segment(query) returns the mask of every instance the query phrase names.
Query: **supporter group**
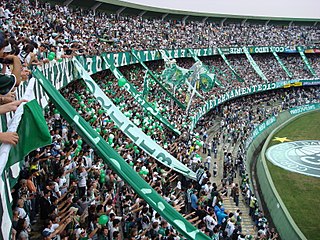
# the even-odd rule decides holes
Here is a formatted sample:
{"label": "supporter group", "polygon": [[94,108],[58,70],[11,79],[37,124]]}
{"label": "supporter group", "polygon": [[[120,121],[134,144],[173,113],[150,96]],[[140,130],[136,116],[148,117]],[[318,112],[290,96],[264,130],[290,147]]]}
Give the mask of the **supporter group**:
{"label": "supporter group", "polygon": [[[244,80],[240,82],[235,79],[220,56],[201,57],[202,62],[215,72],[223,87],[214,87],[210,92],[200,92],[204,98],[194,97],[188,116],[182,108],[178,108],[151,78],[146,98],[174,127],[182,132],[178,137],[150,115],[122,88],[110,70],[102,71],[91,76],[119,109],[158,144],[197,174],[197,180],[193,181],[161,164],[136,146],[114,123],[101,107],[82,80],[74,81],[59,91],[72,106],[125,160],[146,181],[170,204],[203,233],[215,240],[278,239],[278,234],[271,224],[249,184],[248,170],[246,166],[246,142],[252,130],[265,120],[295,106],[320,102],[320,87],[288,88],[252,95],[229,101],[213,109],[201,119],[193,132],[188,129],[197,109],[207,101],[237,87],[265,83],[254,70],[244,55],[227,55],[229,62]],[[0,108],[1,115],[13,111],[24,101],[15,99],[15,88],[31,77],[31,71],[36,67],[42,69],[49,62],[58,62],[79,55],[92,56],[107,52],[124,52],[132,49],[141,50],[243,46],[281,46],[292,47],[309,44],[320,29],[315,26],[285,26],[242,24],[224,24],[205,22],[188,22],[113,15],[35,1],[24,0],[14,1],[0,1],[0,58],[7,61],[2,63]],[[35,150],[26,157],[24,167],[20,174],[19,181],[13,191],[12,239],[22,240],[35,239],[105,240],[120,239],[185,239],[173,227],[141,198],[103,161],[65,120],[53,104],[49,103],[44,112],[53,144]],[[290,79],[271,53],[253,55],[254,59],[266,76],[269,82],[273,82]],[[292,79],[314,79],[299,54],[278,54],[292,75]],[[139,91],[143,92],[145,72],[142,66],[135,64],[118,68]],[[19,137],[16,133],[1,132],[0,143],[18,144]],[[165,67],[164,60],[145,63],[159,78]],[[319,59],[315,56],[306,55],[316,74],[320,74]],[[188,69],[196,62],[192,58],[177,59],[178,66]],[[180,102],[185,102],[187,87],[183,86],[175,93]],[[243,229],[243,216],[250,216],[252,229]],[[227,200],[232,202],[236,210],[226,208],[224,204]],[[241,201],[246,207],[240,210]],[[7,88],[6,82],[13,83]]]}

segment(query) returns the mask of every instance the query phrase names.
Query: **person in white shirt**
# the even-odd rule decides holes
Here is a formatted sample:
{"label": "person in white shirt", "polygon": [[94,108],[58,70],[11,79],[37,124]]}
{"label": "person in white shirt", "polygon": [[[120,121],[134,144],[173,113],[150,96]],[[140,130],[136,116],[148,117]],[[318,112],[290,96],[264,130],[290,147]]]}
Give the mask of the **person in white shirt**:
{"label": "person in white shirt", "polygon": [[205,161],[204,166],[208,168],[209,171],[210,169],[211,157],[209,154],[206,158],[206,163]]}
{"label": "person in white shirt", "polygon": [[203,218],[203,220],[206,224],[207,228],[209,229],[212,234],[213,232],[213,230],[216,225],[217,225],[217,220],[216,222],[214,211],[211,211],[210,214]]}
{"label": "person in white shirt", "polygon": [[27,222],[27,226],[30,226],[30,219],[27,213],[24,208],[24,201],[23,199],[19,199],[17,203],[16,211],[18,211],[18,215],[20,219],[24,219],[25,218]]}
{"label": "person in white shirt", "polygon": [[226,227],[225,232],[226,232],[228,237],[230,238],[232,235],[235,229],[235,221],[232,217],[231,219],[229,219],[227,224]]}
{"label": "person in white shirt", "polygon": [[87,178],[88,174],[85,168],[84,167],[80,167],[79,180],[78,184],[79,190],[79,197],[81,197],[86,194]]}

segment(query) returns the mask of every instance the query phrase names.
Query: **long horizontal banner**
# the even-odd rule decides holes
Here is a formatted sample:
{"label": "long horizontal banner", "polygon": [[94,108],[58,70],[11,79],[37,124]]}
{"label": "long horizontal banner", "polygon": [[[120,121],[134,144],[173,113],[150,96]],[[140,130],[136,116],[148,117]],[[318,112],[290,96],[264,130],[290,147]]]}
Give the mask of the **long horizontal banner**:
{"label": "long horizontal banner", "polygon": [[[263,122],[259,125],[252,131],[245,144],[245,145],[247,149],[256,137],[257,137],[264,131],[269,127],[274,124],[277,120],[277,119],[274,115]],[[291,108],[289,111],[289,112],[291,115],[295,115],[306,112],[318,109],[320,109],[320,103],[316,103],[312,104],[308,104],[295,107]]]}
{"label": "long horizontal banner", "polygon": [[315,103],[313,104],[309,104],[296,107],[290,109],[289,113],[292,115],[301,114],[299,113],[307,112],[313,110],[320,109],[320,103]]}
{"label": "long horizontal banner", "polygon": [[[46,76],[57,89],[64,87],[72,81],[78,79],[77,71],[74,71],[74,67],[71,59],[63,59],[62,63],[53,61],[46,64],[40,68],[41,72]],[[101,56],[96,56],[88,57],[78,56],[77,58],[89,73],[92,74],[108,69],[106,62],[102,58]],[[126,52],[122,53],[110,53],[106,54],[106,58],[116,66],[124,66],[129,64],[138,63],[131,54],[130,52]],[[159,51],[155,50],[153,51],[137,51],[138,56],[144,61],[158,60],[163,58]],[[48,97],[41,87],[36,83],[34,91],[39,104],[44,108],[48,103]],[[176,58],[191,57],[191,56],[186,49],[178,49],[174,50],[169,50],[165,52],[169,55]],[[219,54],[216,48],[209,48],[207,49],[194,49],[195,54],[198,56],[207,56]],[[17,89],[17,99],[20,99],[25,91],[27,86],[27,82],[23,82]],[[242,49],[241,47],[239,48],[222,48],[224,53],[237,54],[236,49]],[[292,49],[291,48],[275,47],[274,52],[286,52],[290,53]],[[303,86],[312,85],[319,85],[319,82],[313,82],[307,81],[303,82]],[[248,47],[250,53],[252,48],[265,48],[263,47]],[[304,47],[305,52],[311,48]],[[256,52],[261,52],[262,50],[255,49]],[[7,115],[7,120],[9,120],[11,115]],[[298,51],[293,48],[294,53]]]}
{"label": "long horizontal banner", "polygon": [[164,165],[186,176],[187,177],[196,180],[196,174],[179,161],[157,144],[139,128],[118,109],[111,100],[104,93],[91,77],[85,70],[81,64],[74,57],[73,61],[79,73],[94,96],[104,109],[108,115],[113,121],[118,128],[138,146],[155,159]]}
{"label": "long horizontal banner", "polygon": [[193,130],[200,118],[210,111],[213,108],[231,99],[247,95],[254,94],[260,92],[272,90],[282,88],[286,85],[290,84],[290,86],[296,86],[301,85],[300,82],[304,86],[312,85],[312,82],[319,83],[319,79],[315,80],[298,80],[282,81],[273,83],[269,83],[257,85],[254,85],[246,87],[240,88],[236,88],[220,96],[206,102],[202,107],[197,110],[196,114],[192,117],[192,121],[190,125],[190,129]]}
{"label": "long horizontal banner", "polygon": [[210,238],[203,233],[189,222],[169,204],[141,177],[125,161],[94,129],[80,116],[47,79],[42,75],[40,71],[36,69],[33,74],[38,80],[49,96],[51,100],[64,118],[77,132],[96,152],[103,160],[109,166],[128,184],[132,187],[135,192],[142,198],[165,219],[180,233],[189,240],[195,239],[204,240]]}
{"label": "long horizontal banner", "polygon": [[[59,89],[65,86],[72,81],[79,78],[73,70],[73,65],[71,59],[63,59],[62,63],[53,61],[46,64],[39,69],[52,83],[57,89]],[[90,75],[108,69],[106,62],[102,60],[102,56],[94,56],[90,57],[78,56],[77,58],[89,73]],[[104,56],[117,67],[126,66],[126,65],[139,63],[137,59],[129,52],[121,52],[119,53],[108,53]],[[248,47],[249,53],[271,53],[272,48],[276,53],[288,53],[297,52],[296,48],[278,47],[269,47],[258,46],[254,47]],[[144,62],[163,59],[160,51],[156,50],[150,51],[136,51],[137,56]],[[188,49],[172,49],[170,50],[166,50],[168,57],[175,58],[191,57],[191,55],[188,51]],[[218,48],[206,48],[204,49],[194,49],[193,51],[196,56],[206,56],[219,55]],[[47,105],[48,98],[43,90],[36,84],[35,91],[37,100],[39,98],[39,104],[43,107]],[[243,54],[243,51],[241,47],[231,47],[220,48],[223,54]],[[17,91],[17,96],[18,98],[22,96],[26,88],[26,84],[21,84]],[[317,54],[317,49],[313,48],[304,47],[305,52],[307,53],[311,51]]]}

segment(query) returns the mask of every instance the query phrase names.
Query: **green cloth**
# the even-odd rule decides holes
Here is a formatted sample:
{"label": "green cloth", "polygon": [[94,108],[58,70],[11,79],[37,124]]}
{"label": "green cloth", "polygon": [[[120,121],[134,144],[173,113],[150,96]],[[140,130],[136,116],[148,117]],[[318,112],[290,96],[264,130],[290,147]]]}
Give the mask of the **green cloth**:
{"label": "green cloth", "polygon": [[12,73],[11,75],[5,74],[0,73],[0,95],[5,95],[12,91],[12,90],[15,86],[16,82],[16,78]]}

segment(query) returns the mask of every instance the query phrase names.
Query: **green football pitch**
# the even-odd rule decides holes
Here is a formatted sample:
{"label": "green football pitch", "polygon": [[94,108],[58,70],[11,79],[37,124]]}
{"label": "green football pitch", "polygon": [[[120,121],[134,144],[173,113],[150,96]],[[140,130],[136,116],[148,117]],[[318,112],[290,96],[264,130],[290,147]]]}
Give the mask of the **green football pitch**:
{"label": "green football pitch", "polygon": [[[275,186],[292,217],[300,229],[308,239],[320,239],[320,178],[308,176],[288,171],[274,165],[267,160],[267,164]],[[317,111],[298,118],[283,128],[279,131],[275,133],[273,137],[279,137],[281,138],[286,137],[292,141],[305,140],[320,140],[320,111]],[[271,141],[269,147],[276,144],[279,144],[280,142]]]}

